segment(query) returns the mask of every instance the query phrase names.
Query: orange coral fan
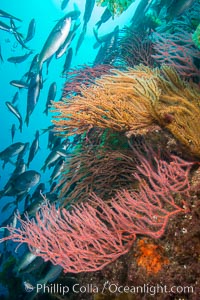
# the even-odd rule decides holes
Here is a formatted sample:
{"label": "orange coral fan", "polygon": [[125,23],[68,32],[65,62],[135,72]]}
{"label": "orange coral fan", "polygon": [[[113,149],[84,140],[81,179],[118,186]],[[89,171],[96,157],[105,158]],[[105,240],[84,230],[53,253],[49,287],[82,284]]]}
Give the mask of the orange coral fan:
{"label": "orange coral fan", "polygon": [[139,254],[135,255],[137,256],[137,262],[138,266],[145,268],[148,273],[158,273],[163,267],[165,265],[169,264],[169,259],[164,256],[163,252],[163,248],[158,245],[154,244],[155,243],[148,242],[147,238],[143,238],[145,239],[142,239],[137,242],[137,246],[139,247]]}
{"label": "orange coral fan", "polygon": [[192,154],[200,157],[200,95],[198,86],[182,81],[176,71],[172,68],[164,65],[161,69],[153,69],[141,65],[133,69],[130,68],[125,72],[114,70],[115,75],[108,75],[96,80],[96,85],[93,85],[88,88],[84,87],[81,88],[81,95],[75,96],[70,100],[64,99],[58,102],[54,102],[55,110],[61,114],[55,116],[56,120],[52,121],[56,124],[56,130],[62,135],[71,135],[75,133],[81,134],[93,127],[106,128],[110,128],[116,131],[124,132],[128,137],[132,134],[138,133],[142,134],[147,132],[150,126],[157,124],[169,130],[181,143],[185,145]]}
{"label": "orange coral fan", "polygon": [[148,78],[150,76],[154,76],[154,72],[149,69],[148,70],[144,69],[131,69],[127,72],[113,71],[116,75],[108,75],[96,81],[96,85],[93,85],[88,88],[84,87],[81,87],[81,95],[74,96],[70,99],[63,99],[63,101],[53,102],[56,112],[61,113],[53,117],[57,119],[53,121],[56,126],[56,131],[65,135],[71,135],[75,133],[80,134],[93,127],[108,128],[124,132],[146,128],[152,124],[153,120],[150,113],[150,103],[148,98],[138,96],[133,88],[136,83],[135,76]]}
{"label": "orange coral fan", "polygon": [[164,65],[161,70],[161,73],[156,76],[156,78],[150,78],[146,80],[142,79],[138,80],[138,83],[135,87],[140,95],[142,96],[148,97],[151,102],[151,116],[158,122],[160,126],[167,128],[178,140],[188,148],[191,153],[197,156],[200,156],[200,94],[198,85],[189,83],[185,81],[181,80],[179,76],[175,70],[168,66]]}

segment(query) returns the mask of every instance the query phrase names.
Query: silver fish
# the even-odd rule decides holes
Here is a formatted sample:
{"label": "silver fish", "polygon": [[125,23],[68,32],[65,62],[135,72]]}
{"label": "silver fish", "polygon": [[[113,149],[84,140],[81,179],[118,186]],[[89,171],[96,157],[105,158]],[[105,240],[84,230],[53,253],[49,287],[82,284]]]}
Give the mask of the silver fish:
{"label": "silver fish", "polygon": [[37,255],[32,253],[29,250],[24,256],[23,254],[23,258],[20,261],[18,265],[17,265],[14,270],[17,274],[18,273],[23,270],[35,259],[36,259]]}
{"label": "silver fish", "polygon": [[71,24],[71,17],[68,17],[68,15],[64,17],[63,17],[55,26],[48,37],[39,55],[38,63],[39,67],[39,70],[41,70],[43,63],[53,55],[55,54],[58,49],[59,49],[66,39],[69,33]]}
{"label": "silver fish", "polygon": [[168,6],[167,11],[168,17],[169,19],[173,19],[175,17],[179,16],[185,12],[194,2],[194,0],[176,0],[171,2],[171,5]]}
{"label": "silver fish", "polygon": [[0,10],[0,17],[9,18],[10,19],[14,19],[21,22],[22,20],[6,12],[2,10]]}
{"label": "silver fish", "polygon": [[11,102],[7,101],[6,100],[6,104],[8,108],[17,118],[19,121],[20,125],[19,127],[21,133],[22,131],[22,123],[23,125],[22,117],[16,106],[14,106]]}
{"label": "silver fish", "polygon": [[36,23],[34,18],[30,21],[29,25],[27,35],[24,41],[24,43],[26,43],[31,40],[34,36],[35,35],[35,31]]}
{"label": "silver fish", "polygon": [[4,167],[6,163],[10,161],[10,158],[19,154],[24,148],[24,143],[18,142],[13,144],[12,144],[2,151],[0,153],[0,160],[3,160],[4,162],[3,168]]}
{"label": "silver fish", "polygon": [[16,63],[21,63],[25,61],[33,52],[32,49],[30,52],[26,54],[21,56],[9,57],[7,60],[8,62],[18,64]]}
{"label": "silver fish", "polygon": [[51,106],[51,101],[55,100],[57,88],[56,82],[53,82],[50,86],[49,88],[48,95],[46,103],[46,105],[45,109],[43,113],[46,113],[44,114],[48,115],[48,111],[50,106]]}
{"label": "silver fish", "polygon": [[39,131],[37,130],[35,135],[35,139],[33,141],[31,145],[28,159],[28,164],[27,162],[28,169],[31,161],[32,161],[39,149]]}

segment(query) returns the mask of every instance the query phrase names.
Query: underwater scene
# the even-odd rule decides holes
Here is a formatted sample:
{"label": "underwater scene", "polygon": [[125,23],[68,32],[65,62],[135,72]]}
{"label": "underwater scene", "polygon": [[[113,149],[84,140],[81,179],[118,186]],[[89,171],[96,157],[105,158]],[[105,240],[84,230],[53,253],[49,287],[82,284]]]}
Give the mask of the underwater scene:
{"label": "underwater scene", "polygon": [[0,300],[64,299],[75,300],[138,300],[142,299],[195,300],[200,298],[200,0],[12,0],[0,0],[0,80],[1,98],[0,105],[1,117],[0,152]]}

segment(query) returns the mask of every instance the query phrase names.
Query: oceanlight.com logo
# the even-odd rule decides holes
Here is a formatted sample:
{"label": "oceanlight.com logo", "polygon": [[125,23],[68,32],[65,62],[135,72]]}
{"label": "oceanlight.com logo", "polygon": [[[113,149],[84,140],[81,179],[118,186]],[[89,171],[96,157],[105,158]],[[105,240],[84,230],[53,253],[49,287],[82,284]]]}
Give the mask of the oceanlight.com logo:
{"label": "oceanlight.com logo", "polygon": [[32,292],[35,288],[32,284],[26,281],[24,281],[24,286],[27,293],[28,291],[28,293]]}
{"label": "oceanlight.com logo", "polygon": [[32,286],[30,283],[26,282],[25,287],[26,292],[32,292],[34,289],[36,293],[58,294],[63,296],[72,293],[76,294],[80,293],[85,294],[85,293],[94,294],[98,293],[105,294],[127,293],[132,294],[148,294],[154,296],[157,294],[166,294],[170,293],[177,294],[190,294],[194,293],[194,286],[175,286],[169,287],[165,285],[161,285],[159,284],[155,285],[145,284],[141,286],[124,286],[113,283],[107,281],[100,287],[94,284],[89,284],[85,285],[75,284],[69,287],[70,286],[59,284],[37,284],[36,287]]}

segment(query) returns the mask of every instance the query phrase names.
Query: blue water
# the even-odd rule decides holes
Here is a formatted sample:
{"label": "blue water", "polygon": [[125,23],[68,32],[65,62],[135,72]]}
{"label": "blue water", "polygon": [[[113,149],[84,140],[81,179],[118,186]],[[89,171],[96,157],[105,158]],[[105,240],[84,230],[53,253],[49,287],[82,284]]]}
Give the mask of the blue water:
{"label": "blue water", "polygon": [[[29,69],[33,56],[40,52],[50,32],[55,25],[55,23],[69,11],[73,10],[74,3],[76,3],[81,11],[80,20],[82,22],[85,6],[85,0],[70,1],[66,9],[63,12],[60,7],[62,1],[58,0],[1,0],[0,4],[0,9],[21,19],[23,22],[15,22],[18,27],[18,31],[26,37],[28,26],[31,19],[35,17],[36,25],[36,32],[34,38],[26,45],[35,52],[27,60],[19,64],[14,64],[7,61],[8,57],[23,55],[29,51],[22,48],[11,33],[0,30],[0,43],[4,62],[0,64],[0,93],[1,97],[0,102],[0,123],[1,127],[0,140],[0,152],[12,144],[11,135],[11,127],[13,123],[16,125],[17,130],[14,138],[14,142],[27,142],[32,143],[36,130],[40,131],[51,125],[52,113],[47,116],[43,114],[50,84],[55,81],[57,85],[57,91],[56,100],[59,100],[62,94],[62,88],[66,79],[61,77],[62,70],[65,59],[65,55],[59,59],[53,58],[50,64],[48,76],[46,73],[46,67],[44,63],[43,72],[44,86],[40,94],[39,100],[30,118],[29,127],[24,122],[22,133],[18,131],[19,123],[15,116],[9,111],[5,103],[7,101],[11,101],[18,88],[14,87],[8,83],[12,80],[19,80]],[[73,57],[71,67],[75,67],[82,64],[92,64],[99,49],[93,49],[93,45],[96,41],[93,32],[93,27],[99,20],[105,8],[95,6],[90,20],[88,24],[87,31],[84,41],[77,55]],[[49,189],[49,181],[52,170],[48,170],[44,173],[40,172],[46,158],[50,151],[47,147],[48,134],[44,134],[40,136],[40,149],[30,165],[29,169],[37,171],[41,173],[41,178],[40,182],[45,182],[47,192]],[[128,24],[132,17],[139,1],[135,1],[135,3],[131,5],[129,9],[120,16],[110,20],[101,26],[99,34],[103,35],[112,31],[117,24],[121,28]],[[3,189],[14,169],[13,165],[9,163],[2,169],[3,162],[0,160],[0,190]],[[17,105],[24,121],[26,114],[27,92],[26,88],[19,91],[19,98]],[[13,206],[4,213],[1,212],[2,207],[7,203],[16,200],[12,197],[2,197],[0,201],[1,224],[13,212]],[[75,52],[76,45],[82,28],[81,25],[77,32],[76,36],[71,45]],[[23,201],[19,205],[19,210],[23,213]],[[9,24],[9,20],[4,18],[0,18],[1,21]],[[24,158],[27,162],[28,152]],[[34,191],[35,187],[31,189],[30,194]],[[15,156],[12,161],[17,161]],[[2,251],[4,245],[0,245]]]}
{"label": "blue water", "polygon": [[[28,71],[31,62],[34,55],[40,52],[50,32],[55,25],[55,23],[69,11],[73,10],[73,4],[76,3],[81,11],[80,20],[82,22],[85,6],[85,0],[70,1],[66,9],[63,12],[60,7],[61,0],[42,0],[44,1],[26,0],[1,0],[1,9],[23,20],[15,23],[19,26],[18,31],[26,36],[29,23],[33,17],[36,21],[36,32],[34,37],[27,45],[35,52],[27,60],[19,64],[15,64],[7,62],[7,58],[13,56],[23,55],[29,51],[21,48],[21,44],[17,43],[13,35],[4,31],[0,30],[0,40],[4,62],[0,65],[1,83],[0,81],[1,97],[0,105],[1,117],[1,127],[2,131],[0,141],[0,152],[12,143],[11,138],[11,127],[14,122],[17,129],[19,123],[15,116],[9,111],[5,104],[5,101],[12,101],[13,96],[18,89],[9,84],[10,80],[19,79]],[[49,74],[46,76],[46,68],[44,63],[43,78],[45,82],[40,94],[39,100],[30,118],[30,122],[28,128],[25,123],[21,134],[18,129],[15,135],[14,142],[29,142],[31,144],[34,138],[35,130],[47,128],[51,123],[51,113],[47,116],[43,114],[45,107],[49,86],[55,80],[57,84],[57,93],[56,100],[60,99],[65,78],[61,78],[61,74],[65,58],[65,55],[59,59],[52,58],[49,68]],[[100,18],[105,8],[95,6],[88,27],[84,41],[77,55],[73,56],[71,68],[83,64],[88,64],[93,62],[98,50],[92,48],[95,41],[93,30],[94,25]],[[101,26],[99,34],[102,35],[112,31],[117,24],[122,28],[126,25],[128,25],[131,18],[139,1],[136,1],[129,9],[120,16],[110,20]],[[47,142],[48,134],[40,135],[40,150],[30,165],[30,169],[39,171],[43,164],[45,159],[49,153],[47,146]],[[17,104],[18,108],[21,113],[24,121],[26,114],[27,90],[23,89],[19,91],[19,100]],[[3,171],[1,168],[0,190],[2,189],[7,181],[13,170],[13,166],[8,163]],[[47,183],[51,172],[47,171],[41,174],[41,182]],[[82,27],[80,26],[74,39],[71,46],[75,49]],[[11,197],[5,197],[1,199],[1,204],[8,200],[11,201]],[[1,18],[5,23],[9,23],[7,19]],[[6,216],[2,214],[1,218],[2,222]]]}

